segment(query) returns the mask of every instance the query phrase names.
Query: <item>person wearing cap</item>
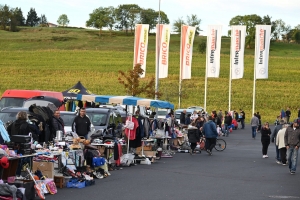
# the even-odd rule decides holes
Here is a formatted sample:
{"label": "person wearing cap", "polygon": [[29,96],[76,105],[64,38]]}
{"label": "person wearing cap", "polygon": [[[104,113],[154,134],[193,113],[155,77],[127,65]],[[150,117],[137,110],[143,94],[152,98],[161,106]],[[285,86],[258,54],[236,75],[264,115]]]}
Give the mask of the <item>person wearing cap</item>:
{"label": "person wearing cap", "polygon": [[284,140],[287,151],[287,157],[289,168],[291,174],[295,174],[297,165],[298,153],[300,145],[300,131],[298,121],[299,120],[295,119],[292,126],[288,127],[285,133]]}
{"label": "person wearing cap", "polygon": [[279,131],[280,130],[282,129],[284,122],[284,121],[282,118],[279,122],[279,123],[275,128],[271,136],[271,142],[274,143],[275,141],[276,157],[276,163],[281,164],[282,160],[281,162],[281,157],[280,155],[282,154],[280,154],[276,139],[277,137],[277,135]]}

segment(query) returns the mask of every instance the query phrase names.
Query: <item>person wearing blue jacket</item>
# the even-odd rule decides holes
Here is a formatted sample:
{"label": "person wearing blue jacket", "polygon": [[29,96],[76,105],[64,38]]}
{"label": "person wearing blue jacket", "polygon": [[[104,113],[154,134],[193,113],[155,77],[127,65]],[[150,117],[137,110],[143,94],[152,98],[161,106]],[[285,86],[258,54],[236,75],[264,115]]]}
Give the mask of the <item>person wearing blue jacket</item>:
{"label": "person wearing blue jacket", "polygon": [[209,115],[208,120],[204,125],[202,130],[204,135],[206,139],[206,145],[205,143],[206,151],[210,154],[208,155],[212,155],[212,149],[215,147],[216,143],[216,139],[218,135],[217,129],[216,128],[216,124],[211,120],[213,119],[211,115],[210,117]]}

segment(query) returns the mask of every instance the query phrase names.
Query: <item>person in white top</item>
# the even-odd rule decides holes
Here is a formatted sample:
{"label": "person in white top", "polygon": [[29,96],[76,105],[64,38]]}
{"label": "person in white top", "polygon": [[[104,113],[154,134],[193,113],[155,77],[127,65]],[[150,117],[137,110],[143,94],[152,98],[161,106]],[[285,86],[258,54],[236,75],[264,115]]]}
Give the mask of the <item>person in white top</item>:
{"label": "person in white top", "polygon": [[277,145],[280,153],[281,160],[281,164],[280,162],[276,162],[279,164],[286,165],[287,160],[286,157],[286,152],[287,150],[285,145],[284,138],[285,133],[288,126],[288,124],[284,124],[280,130],[278,132],[276,138],[276,147]]}
{"label": "person in white top", "polygon": [[194,111],[190,118],[191,120],[191,122],[195,120],[199,117],[196,110],[194,110]]}

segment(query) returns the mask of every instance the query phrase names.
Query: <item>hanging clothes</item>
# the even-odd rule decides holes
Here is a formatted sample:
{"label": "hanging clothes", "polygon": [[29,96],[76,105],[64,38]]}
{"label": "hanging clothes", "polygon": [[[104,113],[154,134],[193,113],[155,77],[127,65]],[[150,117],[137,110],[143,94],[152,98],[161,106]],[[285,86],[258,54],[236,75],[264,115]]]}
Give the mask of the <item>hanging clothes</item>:
{"label": "hanging clothes", "polygon": [[3,142],[10,142],[10,138],[7,131],[6,130],[4,126],[4,122],[3,124],[2,120],[0,120],[0,131],[1,137],[3,140]]}
{"label": "hanging clothes", "polygon": [[127,120],[128,120],[132,121],[134,124],[134,128],[135,129],[131,130],[127,128],[125,128],[125,133],[128,139],[128,134],[129,136],[129,140],[135,140],[136,136],[136,131],[139,126],[139,124],[138,120],[134,117],[127,117],[126,121]]}
{"label": "hanging clothes", "polygon": [[138,120],[139,126],[138,128],[140,129],[140,134],[141,138],[144,138],[145,133],[144,126],[145,122],[145,118],[141,116],[138,116]]}
{"label": "hanging clothes", "polygon": [[145,138],[149,138],[150,132],[150,122],[149,118],[145,118],[144,125],[144,136]]}

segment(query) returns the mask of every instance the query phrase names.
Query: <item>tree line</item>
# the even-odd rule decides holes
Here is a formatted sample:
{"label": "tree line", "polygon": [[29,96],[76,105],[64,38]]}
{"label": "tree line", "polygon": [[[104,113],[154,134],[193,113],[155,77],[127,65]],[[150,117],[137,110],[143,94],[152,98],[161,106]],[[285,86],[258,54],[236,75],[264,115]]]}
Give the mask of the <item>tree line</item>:
{"label": "tree line", "polygon": [[[157,11],[150,8],[143,8],[136,4],[123,4],[116,7],[100,7],[95,9],[89,14],[89,18],[86,22],[86,26],[99,29],[99,35],[101,35],[103,29],[108,29],[112,34],[112,31],[125,31],[127,36],[130,32],[132,35],[135,29],[135,24],[149,24],[149,31],[154,30],[157,24],[170,24],[170,21],[167,15],[164,11]],[[255,26],[259,24],[271,25],[272,40],[277,41],[281,40],[286,42],[295,41],[296,43],[300,43],[300,24],[293,28],[281,19],[279,19],[272,21],[272,17],[268,15],[262,17],[253,13],[252,15],[239,15],[232,18],[229,22],[229,26],[236,25],[245,25],[247,34],[246,39],[246,48],[252,48],[255,40]],[[17,26],[48,26],[48,22],[44,13],[39,18],[34,8],[31,8],[27,15],[26,21],[23,15],[21,8],[11,8],[6,5],[0,5],[0,27],[5,30],[17,31]],[[182,17],[172,23],[174,32],[179,33],[181,32],[181,25],[184,24],[196,27],[196,34],[199,34],[201,30],[200,28],[201,20],[197,15],[192,14],[184,20]],[[66,14],[61,14],[56,22],[61,26],[67,26],[70,20],[68,18]],[[228,37],[231,34],[229,30]]]}

